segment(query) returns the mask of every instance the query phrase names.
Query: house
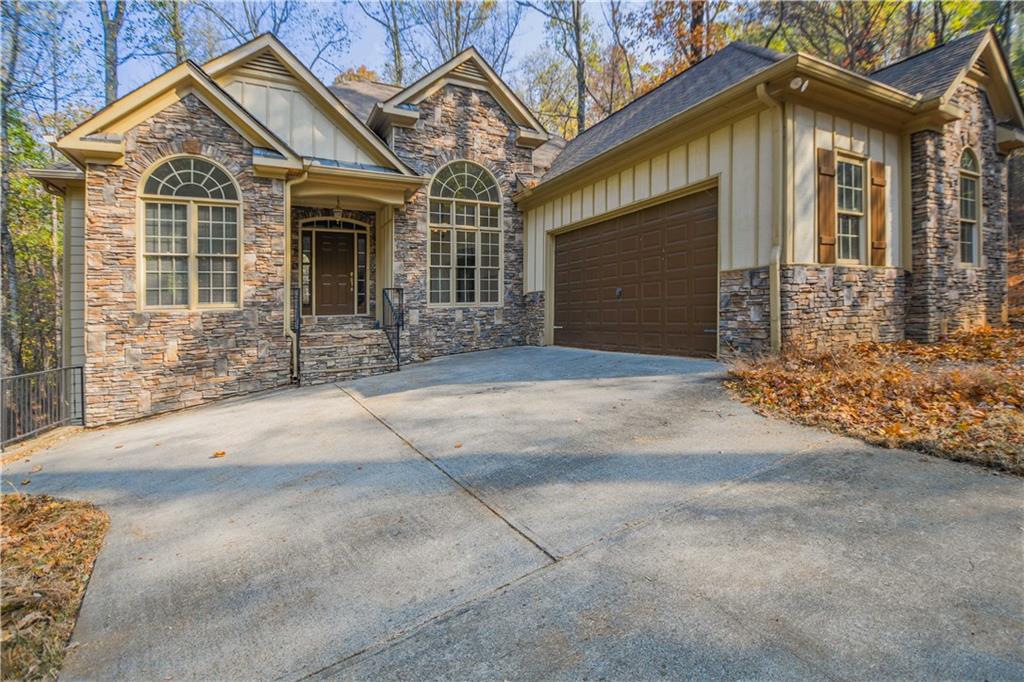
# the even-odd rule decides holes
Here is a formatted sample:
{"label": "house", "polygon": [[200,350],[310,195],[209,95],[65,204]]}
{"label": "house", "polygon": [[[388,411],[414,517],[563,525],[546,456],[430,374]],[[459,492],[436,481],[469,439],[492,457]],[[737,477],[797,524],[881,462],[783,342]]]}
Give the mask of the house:
{"label": "house", "polygon": [[406,360],[519,344],[555,344],[646,353],[717,356],[910,338],[928,341],[963,325],[1003,322],[1006,315],[1007,153],[1024,145],[1024,115],[1002,51],[991,30],[952,42],[863,77],[806,54],[785,54],[735,42],[561,146],[473,48],[403,89],[366,82],[327,88],[272,35],[262,36],[203,65],[186,61],[106,107],[54,143],[70,162],[33,173],[66,200],[66,363],[85,365],[88,423],[123,420],[289,383],[326,381],[393,369],[397,352]]}

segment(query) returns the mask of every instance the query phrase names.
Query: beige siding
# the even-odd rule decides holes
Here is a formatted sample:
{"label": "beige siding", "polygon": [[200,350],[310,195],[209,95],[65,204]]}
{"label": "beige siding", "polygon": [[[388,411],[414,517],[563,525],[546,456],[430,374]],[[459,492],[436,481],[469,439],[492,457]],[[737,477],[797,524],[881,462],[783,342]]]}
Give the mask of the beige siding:
{"label": "beige siding", "polygon": [[348,163],[374,163],[373,158],[310,101],[297,87],[277,81],[264,81],[253,78],[236,78],[227,84],[226,90],[248,110],[297,152],[301,155],[335,160]]}
{"label": "beige siding", "polygon": [[797,263],[814,263],[816,259],[817,148],[835,149],[883,162],[886,168],[887,184],[886,213],[887,265],[900,266],[903,251],[901,223],[901,179],[900,168],[901,162],[899,135],[843,117],[797,105],[786,108],[791,131],[787,153],[792,160],[793,181],[789,189],[791,223],[787,227],[789,238],[788,260]]}
{"label": "beige siding", "polygon": [[586,185],[569,188],[564,194],[526,212],[526,251],[524,270],[527,291],[544,290],[547,233],[569,229],[575,224],[588,224],[609,213],[627,209],[632,204],[645,205],[714,176],[719,177],[719,203],[720,268],[724,270],[767,265],[770,254],[774,173],[771,112],[762,112],[735,121],[709,133],[655,152],[648,158],[624,168],[610,167],[608,175]]}
{"label": "beige siding", "polygon": [[84,192],[80,189],[68,189],[65,198],[65,214],[66,246],[65,263],[67,282],[67,314],[64,344],[67,362],[71,364],[83,364],[85,360],[84,337],[84,282],[85,266],[84,255],[85,251],[84,228]]}

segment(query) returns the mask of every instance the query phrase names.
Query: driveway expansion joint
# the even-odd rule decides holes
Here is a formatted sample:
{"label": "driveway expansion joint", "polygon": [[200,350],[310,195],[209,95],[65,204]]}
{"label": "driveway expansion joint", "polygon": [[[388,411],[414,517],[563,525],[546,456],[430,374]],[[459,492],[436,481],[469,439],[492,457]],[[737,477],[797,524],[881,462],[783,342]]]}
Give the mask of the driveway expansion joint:
{"label": "driveway expansion joint", "polygon": [[422,458],[516,533],[538,550],[552,563],[558,562],[560,557],[547,549],[536,539],[483,499],[482,495],[476,491],[468,484],[462,481],[447,470],[436,460],[419,448],[367,405],[350,391],[340,384],[334,384],[356,404],[388,430]]}

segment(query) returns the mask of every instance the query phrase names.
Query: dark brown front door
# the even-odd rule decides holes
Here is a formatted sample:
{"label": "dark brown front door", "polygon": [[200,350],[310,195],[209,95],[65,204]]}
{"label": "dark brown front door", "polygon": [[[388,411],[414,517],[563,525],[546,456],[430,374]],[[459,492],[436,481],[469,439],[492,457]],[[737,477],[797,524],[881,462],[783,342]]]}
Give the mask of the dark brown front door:
{"label": "dark brown front door", "polygon": [[554,342],[560,345],[628,352],[675,355],[714,356],[717,350],[717,191],[710,189],[557,236],[555,250]]}
{"label": "dark brown front door", "polygon": [[316,281],[316,315],[350,315],[355,313],[354,276],[355,256],[353,235],[348,233],[336,234],[317,232],[315,236],[315,260],[314,269]]}

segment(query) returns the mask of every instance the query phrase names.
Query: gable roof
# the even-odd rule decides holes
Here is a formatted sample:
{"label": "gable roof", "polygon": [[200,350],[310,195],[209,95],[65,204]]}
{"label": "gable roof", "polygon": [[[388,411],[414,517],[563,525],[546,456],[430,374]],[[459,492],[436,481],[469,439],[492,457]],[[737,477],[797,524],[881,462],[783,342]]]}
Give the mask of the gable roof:
{"label": "gable roof", "polygon": [[55,146],[76,164],[83,164],[90,159],[116,163],[122,158],[125,150],[124,133],[145,118],[190,94],[195,95],[252,144],[255,149],[268,150],[259,154],[254,151],[254,162],[277,167],[301,166],[301,160],[290,147],[211,79],[198,65],[189,60],[174,67],[101,109],[58,140]]}
{"label": "gable roof", "polygon": [[675,76],[589,128],[566,144],[564,151],[556,157],[544,178],[545,182],[569,171],[601,154],[658,125],[667,119],[692,107],[724,90],[785,59],[788,55],[737,41]]}
{"label": "gable roof", "polygon": [[[206,63],[203,68],[213,79],[223,75],[233,68],[254,61],[264,68],[285,69],[288,74],[302,85],[323,113],[329,116],[345,130],[363,141],[370,150],[381,160],[391,165],[401,173],[407,175],[416,175],[366,124],[363,119],[356,115],[326,86],[273,34],[266,33]],[[267,56],[272,56],[274,62],[268,62]]]}
{"label": "gable roof", "polygon": [[489,92],[503,109],[520,128],[516,142],[522,146],[537,147],[547,141],[549,135],[539,120],[519,98],[502,80],[475,48],[470,47],[402,90],[375,106],[368,120],[369,124],[377,129],[386,122],[407,126],[415,125],[419,115],[415,106],[448,82]]}
{"label": "gable roof", "polygon": [[869,76],[874,80],[895,87],[910,94],[919,95],[925,100],[942,96],[956,80],[964,69],[970,66],[978,49],[988,34],[989,30],[983,30],[948,42],[872,72]]}
{"label": "gable roof", "polygon": [[332,92],[344,105],[364,122],[368,120],[376,104],[388,100],[403,89],[398,86],[373,81],[356,80],[343,80],[329,87]]}

